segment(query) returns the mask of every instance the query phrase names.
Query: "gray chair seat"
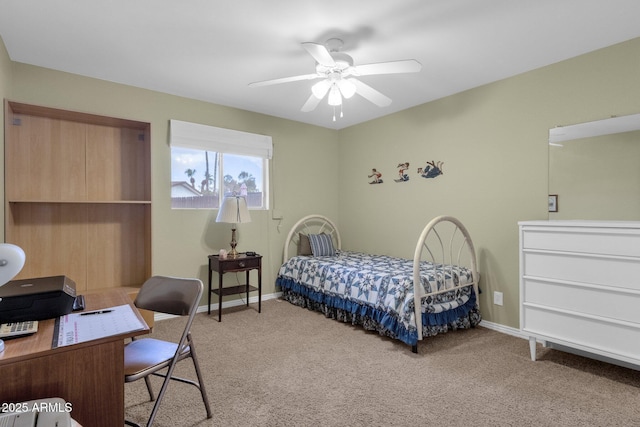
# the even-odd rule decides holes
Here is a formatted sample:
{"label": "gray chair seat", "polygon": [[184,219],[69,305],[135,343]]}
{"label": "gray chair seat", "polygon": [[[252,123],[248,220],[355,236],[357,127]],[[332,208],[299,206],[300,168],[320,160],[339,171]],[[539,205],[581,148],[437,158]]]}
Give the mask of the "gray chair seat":
{"label": "gray chair seat", "polygon": [[[124,371],[130,382],[143,377],[154,371],[165,368],[170,365],[171,361],[177,350],[178,344],[151,338],[134,340],[125,347],[125,366]],[[188,356],[190,348],[188,347],[183,350],[181,359]]]}

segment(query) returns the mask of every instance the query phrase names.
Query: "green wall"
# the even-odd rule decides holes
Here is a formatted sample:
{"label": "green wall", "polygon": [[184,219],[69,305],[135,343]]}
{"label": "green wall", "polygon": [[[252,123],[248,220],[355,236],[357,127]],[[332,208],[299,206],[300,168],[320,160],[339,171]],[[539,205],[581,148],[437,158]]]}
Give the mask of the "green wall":
{"label": "green wall", "polygon": [[[271,135],[275,146],[271,182],[273,207],[284,214],[283,221],[273,220],[267,211],[252,215],[253,222],[239,229],[239,250],[253,249],[266,255],[265,293],[274,292],[274,278],[281,260],[282,243],[292,223],[308,213],[320,213],[335,219],[341,230],[344,248],[412,257],[418,235],[432,217],[442,214],[455,215],[467,225],[476,245],[481,275],[483,318],[513,328],[519,327],[518,262],[518,220],[547,219],[548,169],[548,128],[561,124],[571,124],[640,112],[640,38],[339,131],[334,131],[198,101],[16,63],[7,64],[6,53],[0,51],[0,71],[14,76],[0,81],[0,94],[16,101],[150,122],[152,126],[153,227],[153,274],[195,275],[206,281],[206,255],[228,245],[230,231],[227,225],[214,223],[215,212],[170,210],[170,163],[167,128],[170,118]],[[419,178],[415,170],[430,160],[443,161],[444,174],[434,179]],[[395,184],[398,163],[410,161],[410,181]],[[384,185],[368,185],[371,167],[383,172]],[[492,291],[504,292],[504,307],[492,305]]]}
{"label": "green wall", "polygon": [[[216,210],[171,210],[170,205],[170,155],[168,125],[170,118],[272,136],[274,147],[274,158],[271,164],[271,206],[284,213],[283,221],[273,220],[268,211],[252,211],[252,222],[238,227],[239,250],[253,250],[263,255],[263,294],[275,293],[275,276],[282,260],[282,247],[290,226],[299,218],[310,213],[319,212],[333,218],[338,218],[338,200],[335,196],[338,189],[338,152],[336,131],[307,125],[231,108],[32,66],[13,62],[12,67],[13,76],[10,99],[19,102],[135,120],[151,123],[152,191],[152,274],[198,277],[207,284],[207,255],[229,247],[231,232],[229,224],[215,223]],[[228,274],[224,279],[234,284],[243,278]],[[311,167],[311,163],[322,164],[322,168]]]}
{"label": "green wall", "polygon": [[[340,219],[345,247],[412,257],[417,238],[429,219],[440,214],[454,215],[464,222],[473,237],[479,261],[482,288],[481,307],[484,319],[515,328],[519,328],[518,221],[547,219],[548,169],[548,129],[560,124],[571,124],[640,112],[640,38],[631,41],[458,94],[343,130],[340,134]],[[432,160],[444,162],[444,174],[434,179],[420,178],[416,172],[418,167]],[[397,163],[410,162],[410,181],[395,184]],[[372,167],[383,173],[384,185],[369,185],[367,176]],[[504,292],[504,306],[493,305],[493,291]]]}

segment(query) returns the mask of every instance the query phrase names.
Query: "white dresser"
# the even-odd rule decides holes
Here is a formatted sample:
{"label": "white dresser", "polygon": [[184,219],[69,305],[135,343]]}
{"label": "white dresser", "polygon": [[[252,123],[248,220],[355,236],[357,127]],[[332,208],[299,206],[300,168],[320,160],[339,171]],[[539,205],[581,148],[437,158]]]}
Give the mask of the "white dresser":
{"label": "white dresser", "polygon": [[554,344],[599,358],[609,359],[640,369],[640,222],[596,221],[559,221],[527,221],[519,223],[520,235],[520,327],[523,334],[529,336],[531,359],[536,360],[536,341],[542,342],[545,346]]}

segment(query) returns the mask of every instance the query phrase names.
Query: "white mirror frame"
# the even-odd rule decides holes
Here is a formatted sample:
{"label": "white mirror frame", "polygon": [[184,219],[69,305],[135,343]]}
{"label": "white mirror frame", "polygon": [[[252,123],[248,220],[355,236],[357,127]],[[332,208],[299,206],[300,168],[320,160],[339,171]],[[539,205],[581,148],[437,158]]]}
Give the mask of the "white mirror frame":
{"label": "white mirror frame", "polygon": [[559,126],[549,130],[549,144],[558,144],[564,141],[590,137],[627,132],[636,130],[640,130],[640,114],[623,116],[617,117],[616,116],[606,119],[596,121],[588,122],[565,126]]}

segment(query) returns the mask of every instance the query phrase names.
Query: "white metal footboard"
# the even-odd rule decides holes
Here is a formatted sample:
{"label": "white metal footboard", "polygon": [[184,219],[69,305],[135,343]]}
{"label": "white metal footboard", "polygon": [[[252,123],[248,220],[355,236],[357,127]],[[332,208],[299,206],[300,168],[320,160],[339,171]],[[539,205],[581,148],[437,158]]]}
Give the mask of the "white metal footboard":
{"label": "white metal footboard", "polygon": [[469,268],[472,273],[474,290],[478,301],[478,278],[475,250],[470,236],[464,225],[456,218],[449,216],[439,216],[430,221],[423,230],[415,249],[413,266],[414,304],[418,340],[422,340],[423,336],[422,321],[422,299],[429,296],[447,292],[470,285],[469,283],[457,284],[452,283],[450,287],[426,294],[421,285],[420,265],[423,259],[430,262],[446,271],[452,273],[456,266]]}

